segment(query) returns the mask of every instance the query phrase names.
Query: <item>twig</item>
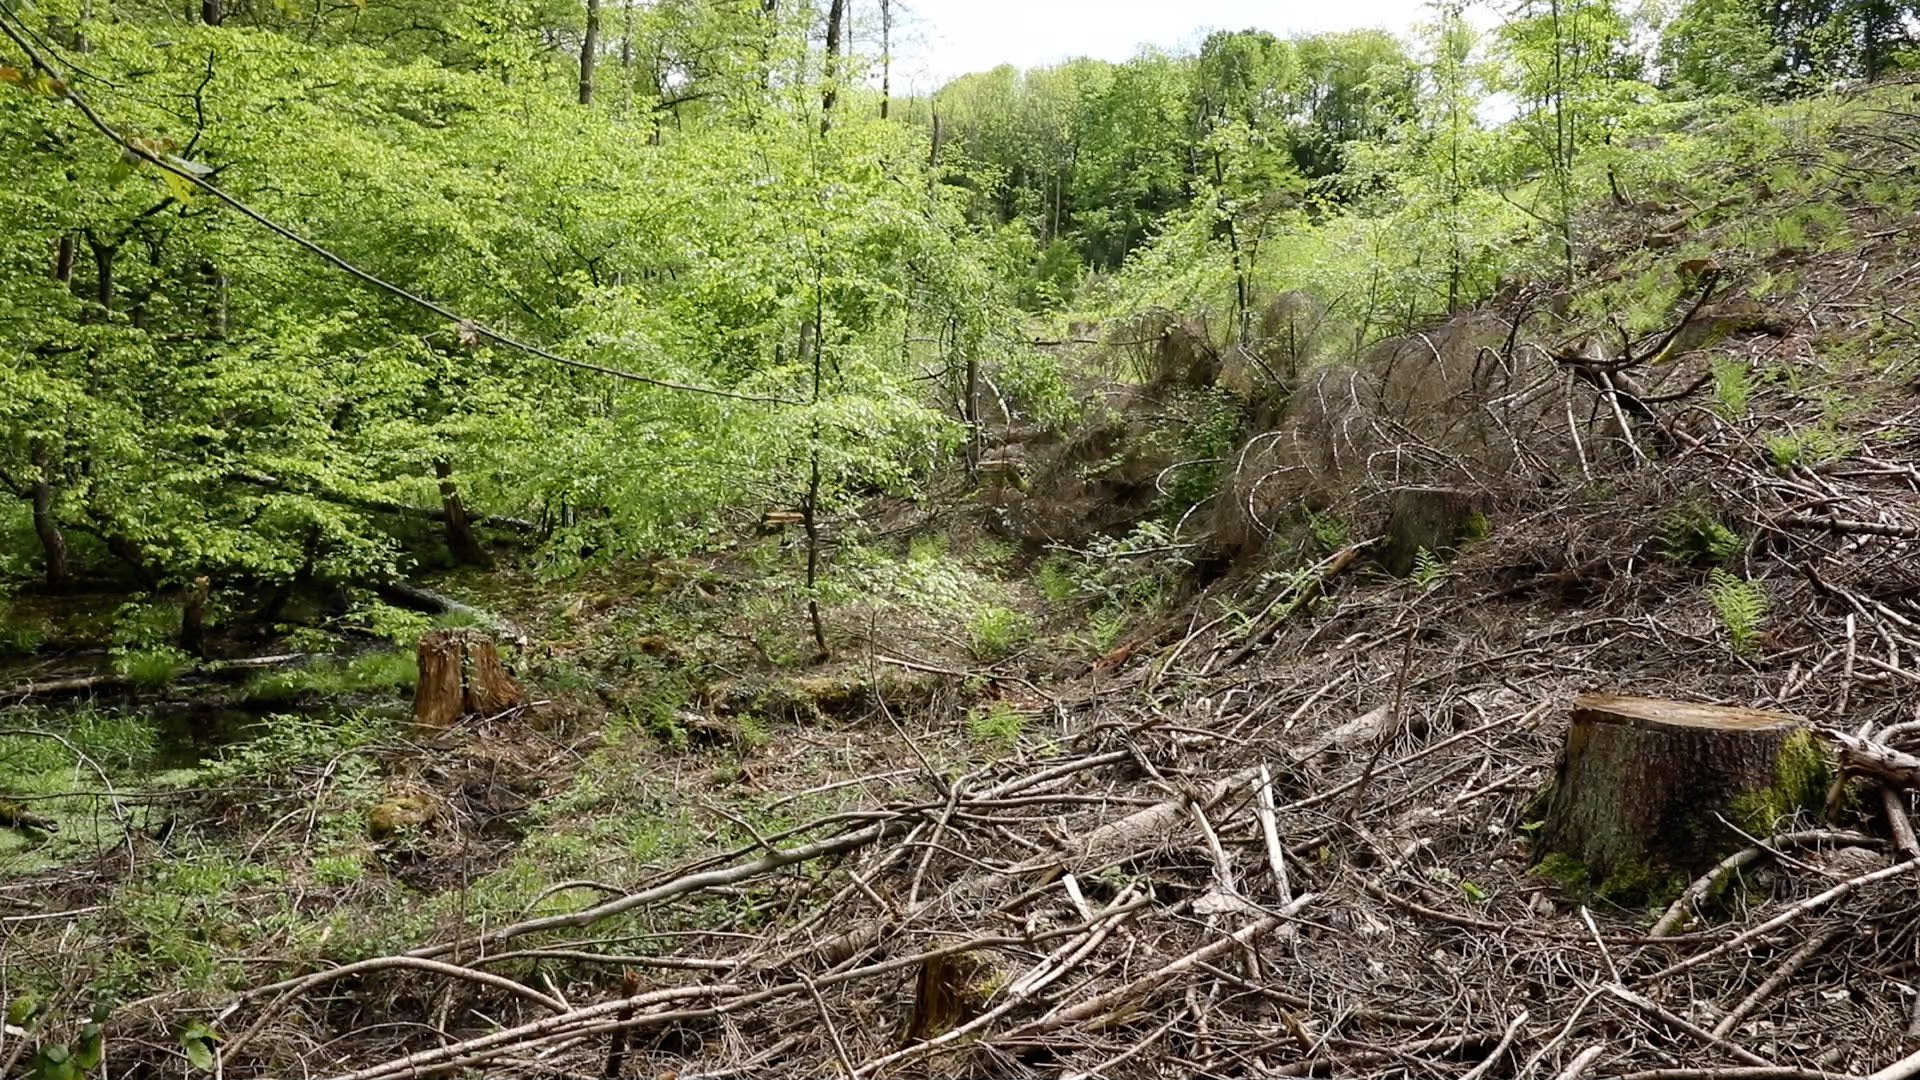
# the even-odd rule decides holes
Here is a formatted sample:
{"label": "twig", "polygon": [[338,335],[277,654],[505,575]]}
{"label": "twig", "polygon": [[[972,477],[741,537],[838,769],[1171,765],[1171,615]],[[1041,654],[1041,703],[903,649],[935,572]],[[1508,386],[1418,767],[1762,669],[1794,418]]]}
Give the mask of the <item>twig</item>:
{"label": "twig", "polygon": [[1861,886],[1905,874],[1920,868],[1920,859],[1911,859],[1843,882],[1815,896],[1796,903],[1774,917],[1731,938],[1717,946],[1693,955],[1647,977],[1649,981],[1657,981],[1693,968],[1769,933],[1822,906],[1844,896]]}
{"label": "twig", "polygon": [[1836,926],[1813,935],[1792,952],[1774,973],[1722,1018],[1711,1031],[1714,1036],[1724,1037],[1732,1031],[1749,1015],[1770,997],[1784,987],[1803,966],[1843,932]]}

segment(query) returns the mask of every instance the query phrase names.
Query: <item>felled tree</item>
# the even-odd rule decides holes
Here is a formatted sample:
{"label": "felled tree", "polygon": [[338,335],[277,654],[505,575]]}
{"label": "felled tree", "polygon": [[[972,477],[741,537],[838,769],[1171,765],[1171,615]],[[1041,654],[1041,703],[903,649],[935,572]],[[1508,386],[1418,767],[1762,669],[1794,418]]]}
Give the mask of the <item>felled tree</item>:
{"label": "felled tree", "polygon": [[1738,830],[1767,835],[1781,818],[1819,806],[1829,774],[1827,758],[1801,718],[1783,713],[1607,695],[1586,695],[1574,702],[1567,739],[1552,784],[1537,805],[1545,807],[1534,850],[1544,872],[1595,887],[1605,896],[1628,901],[1644,899],[1690,879],[1749,842]]}

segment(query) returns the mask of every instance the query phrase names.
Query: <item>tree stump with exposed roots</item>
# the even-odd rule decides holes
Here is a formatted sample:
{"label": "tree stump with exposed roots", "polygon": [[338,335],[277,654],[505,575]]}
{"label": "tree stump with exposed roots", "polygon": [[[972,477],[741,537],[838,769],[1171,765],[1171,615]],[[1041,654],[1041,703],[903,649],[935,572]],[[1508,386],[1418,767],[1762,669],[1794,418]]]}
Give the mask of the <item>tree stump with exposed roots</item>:
{"label": "tree stump with exposed roots", "polygon": [[1543,810],[1534,849],[1539,872],[1623,903],[1658,901],[1750,842],[1740,832],[1765,837],[1795,812],[1818,810],[1831,772],[1826,755],[1802,718],[1783,713],[1607,695],[1585,695],[1577,701],[1552,785],[1535,805]]}
{"label": "tree stump with exposed roots", "polygon": [[500,660],[496,643],[490,635],[470,628],[435,629],[422,636],[418,648],[418,681],[414,706],[414,722],[424,729],[443,730],[469,716],[493,716],[526,702],[526,693],[511,680]]}

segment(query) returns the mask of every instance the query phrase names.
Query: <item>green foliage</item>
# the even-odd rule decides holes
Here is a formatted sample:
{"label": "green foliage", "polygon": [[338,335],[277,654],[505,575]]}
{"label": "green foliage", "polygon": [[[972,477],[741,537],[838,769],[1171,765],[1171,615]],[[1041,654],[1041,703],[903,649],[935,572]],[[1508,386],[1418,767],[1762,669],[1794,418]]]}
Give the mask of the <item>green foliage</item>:
{"label": "green foliage", "polygon": [[1335,552],[1348,546],[1353,542],[1350,526],[1330,512],[1322,513],[1307,507],[1304,511],[1310,534],[1317,547],[1327,552]]}
{"label": "green foliage", "polygon": [[1079,575],[1072,556],[1062,552],[1056,552],[1049,555],[1037,565],[1034,578],[1035,584],[1043,598],[1053,603],[1063,603],[1074,598],[1080,591]]}
{"label": "green foliage", "polygon": [[988,605],[977,609],[968,625],[968,648],[975,659],[985,663],[1005,658],[1032,638],[1033,625],[1030,617],[1013,609],[996,605]]}
{"label": "green foliage", "polygon": [[346,660],[326,659],[299,667],[256,675],[248,684],[247,697],[262,701],[285,701],[308,695],[319,697],[340,697],[365,693],[386,693],[410,688],[418,681],[417,659],[410,652],[382,649],[362,653]]}
{"label": "green foliage", "polygon": [[1092,652],[1099,656],[1111,652],[1132,620],[1124,608],[1109,604],[1096,609],[1088,617],[1086,641]]}
{"label": "green foliage", "polygon": [[220,1037],[214,1029],[202,1021],[193,1020],[182,1029],[177,1040],[192,1067],[203,1072],[213,1072],[216,1065],[216,1054],[213,1043]]}
{"label": "green foliage", "polygon": [[1417,587],[1424,589],[1436,584],[1446,576],[1447,570],[1444,561],[1423,545],[1417,549],[1409,579]]}
{"label": "green foliage", "polygon": [[1005,700],[997,700],[983,708],[976,708],[969,713],[967,723],[968,734],[975,742],[1005,752],[1016,747],[1024,732],[1025,724],[1023,715]]}
{"label": "green foliage", "polygon": [[192,659],[185,652],[170,646],[161,645],[143,649],[125,648],[115,650],[114,663],[116,671],[137,686],[154,687],[169,683],[192,666]]}
{"label": "green foliage", "polygon": [[1662,521],[1657,540],[1663,555],[1677,562],[1693,565],[1724,564],[1746,550],[1748,541],[1727,525],[1710,508],[1697,504],[1688,504],[1669,512]]}
{"label": "green foliage", "polygon": [[1728,419],[1738,419],[1746,415],[1751,397],[1754,389],[1750,365],[1742,360],[1731,357],[1717,357],[1712,361],[1711,370],[1716,407],[1720,414]]}
{"label": "green foliage", "polygon": [[1764,584],[1743,579],[1717,567],[1711,571],[1706,591],[1710,605],[1726,630],[1733,649],[1740,653],[1749,652],[1757,644],[1768,613],[1769,601]]}
{"label": "green foliage", "polygon": [[1846,442],[1830,430],[1823,428],[1811,428],[1805,430],[1773,436],[1767,442],[1768,458],[1778,469],[1786,470],[1798,466],[1814,466],[1838,459],[1849,451]]}

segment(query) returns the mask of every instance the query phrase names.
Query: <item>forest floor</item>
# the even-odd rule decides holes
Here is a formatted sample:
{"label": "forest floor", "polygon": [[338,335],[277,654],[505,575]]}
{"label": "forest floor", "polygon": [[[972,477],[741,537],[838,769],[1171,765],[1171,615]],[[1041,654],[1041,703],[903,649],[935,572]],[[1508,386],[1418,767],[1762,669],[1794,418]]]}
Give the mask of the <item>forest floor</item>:
{"label": "forest floor", "polygon": [[509,572],[435,583],[509,620],[533,643],[514,659],[535,703],[438,733],[409,730],[404,689],[303,687],[196,768],[127,733],[167,690],[97,704],[65,729],[90,766],[60,763],[31,808],[62,815],[56,836],[2,855],[7,967],[58,1021],[78,1025],[95,1002],[113,1003],[112,1073],[174,1070],[206,1051],[253,1069],[374,1077],[481,1059],[518,1073],[600,1075],[609,1055],[607,1020],[647,1018],[623,1051],[636,1075],[1140,1075],[1553,1075],[1587,1049],[1624,1072],[1760,1062],[1800,1075],[1866,1073],[1904,1043],[1915,1003],[1910,885],[1869,883],[1754,940],[1735,932],[1883,866],[1871,807],[1847,810],[1829,842],[1746,871],[1690,932],[1655,940],[1648,928],[1663,905],[1620,905],[1528,869],[1529,802],[1548,780],[1571,696],[1592,688],[1830,710],[1837,697],[1856,722],[1908,719],[1910,670],[1878,680],[1787,619],[1764,655],[1735,653],[1690,568],[1625,548],[1569,577],[1520,563],[1580,537],[1567,508],[1506,526],[1415,581],[1358,563],[1325,588],[1296,574],[1232,575],[1182,595],[1171,578],[1096,595],[1088,561],[1028,554],[953,520],[842,554],[825,613],[835,659],[812,665],[806,623],[793,606],[794,541],[760,536],[731,551],[551,585]]}
{"label": "forest floor", "polygon": [[[262,668],[192,666],[141,645],[180,615],[100,597],[15,607],[0,739],[0,975],[10,999],[0,1070],[52,1079],[104,1047],[105,1075],[310,1075],[369,1080],[471,1069],[516,1076],[1247,1076],[1767,1078],[1916,1076],[1892,1063],[1920,1047],[1920,927],[1912,917],[1920,858],[1903,802],[1860,780],[1746,827],[1755,852],[1711,882],[1596,883],[1539,872],[1531,841],[1576,695],[1601,690],[1788,710],[1911,751],[1920,732],[1920,356],[1908,317],[1920,213],[1875,203],[1849,210],[1856,246],[1783,249],[1763,313],[1697,317],[1713,330],[1677,357],[1634,349],[1608,373],[1643,377],[1644,436],[1580,442],[1576,397],[1568,359],[1541,344],[1551,424],[1513,436],[1515,471],[1451,541],[1394,557],[1393,490],[1352,481],[1353,499],[1214,549],[1153,514],[1184,425],[1163,375],[1107,382],[1110,411],[1060,439],[995,429],[989,460],[1024,460],[1023,480],[987,470],[920,504],[879,501],[833,536],[818,594],[829,657],[815,657],[799,535],[754,531],[683,558],[602,565],[556,581],[519,569],[444,574],[428,584],[488,614],[531,703],[429,732],[410,725],[411,646],[432,620],[371,602],[287,614],[284,634],[218,643],[231,656],[293,657]],[[56,698],[48,683],[117,662],[119,682]],[[1626,222],[1622,247],[1644,257],[1656,222]],[[1725,228],[1745,228],[1757,210],[1715,207]],[[1552,436],[1557,469],[1525,473]],[[1442,369],[1444,334],[1420,339]]]}

